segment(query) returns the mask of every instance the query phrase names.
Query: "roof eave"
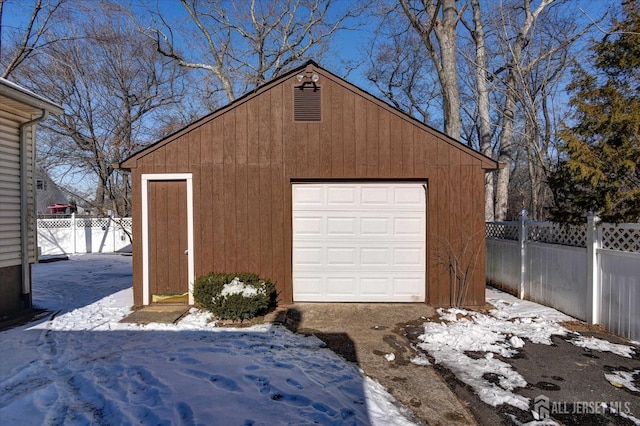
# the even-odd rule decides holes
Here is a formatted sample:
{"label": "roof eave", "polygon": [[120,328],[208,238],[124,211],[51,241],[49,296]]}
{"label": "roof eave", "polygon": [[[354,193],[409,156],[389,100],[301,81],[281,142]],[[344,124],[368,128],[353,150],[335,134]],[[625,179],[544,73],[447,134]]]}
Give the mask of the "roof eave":
{"label": "roof eave", "polygon": [[64,111],[61,106],[14,83],[1,77],[0,80],[0,95],[10,98],[29,106],[35,108],[48,111],[49,113],[56,114],[62,114]]}

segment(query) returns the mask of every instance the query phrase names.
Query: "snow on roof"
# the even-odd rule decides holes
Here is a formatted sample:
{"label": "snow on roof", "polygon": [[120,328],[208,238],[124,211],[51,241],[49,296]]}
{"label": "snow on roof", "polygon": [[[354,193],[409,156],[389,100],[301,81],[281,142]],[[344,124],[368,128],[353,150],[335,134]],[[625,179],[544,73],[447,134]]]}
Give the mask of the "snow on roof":
{"label": "snow on roof", "polygon": [[19,85],[4,78],[0,77],[0,95],[2,95],[13,98],[24,102],[31,106],[38,108],[43,108],[53,113],[59,114],[63,112],[63,108],[58,104]]}

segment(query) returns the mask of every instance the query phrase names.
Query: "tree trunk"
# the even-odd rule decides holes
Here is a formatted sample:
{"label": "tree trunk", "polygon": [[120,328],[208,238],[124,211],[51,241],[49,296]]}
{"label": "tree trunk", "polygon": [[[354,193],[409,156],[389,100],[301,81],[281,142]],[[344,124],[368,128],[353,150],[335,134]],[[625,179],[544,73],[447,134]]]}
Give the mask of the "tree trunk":
{"label": "tree trunk", "polygon": [[[442,92],[443,104],[444,132],[455,140],[460,140],[461,134],[461,121],[457,65],[457,41],[456,28],[458,21],[458,12],[456,8],[455,0],[446,0],[438,1],[436,5],[430,0],[423,0],[424,10],[429,18],[429,22],[423,22],[406,0],[400,0],[401,5],[414,30],[419,34],[436,68]],[[431,35],[432,31],[437,41],[437,46],[432,42]],[[442,19],[438,17],[440,7],[442,7]]]}
{"label": "tree trunk", "polygon": [[460,141],[461,133],[461,121],[458,80],[457,65],[457,54],[456,27],[458,15],[455,4],[455,0],[445,0],[443,3],[443,12],[442,25],[436,28],[435,32],[440,46],[441,62],[442,63],[440,76],[443,92],[444,125],[446,134],[455,139]]}
{"label": "tree trunk", "polygon": [[513,139],[514,119],[518,93],[518,79],[523,77],[515,75],[522,70],[521,55],[529,40],[529,34],[540,13],[555,0],[542,0],[532,13],[531,8],[531,0],[523,0],[525,18],[512,45],[510,46],[511,56],[506,65],[508,72],[505,87],[505,101],[503,113],[503,128],[500,138],[500,152],[498,161],[505,166],[498,171],[496,194],[496,220],[500,221],[505,220],[508,208],[509,185],[513,155]]}
{"label": "tree trunk", "polygon": [[513,147],[512,149],[513,137],[514,119],[516,104],[516,80],[513,70],[510,70],[506,81],[505,100],[503,115],[503,128],[500,137],[500,148],[498,160],[503,166],[497,173],[496,195],[495,220],[503,222],[506,218],[508,207],[509,186],[511,170],[511,166],[513,158]]}
{"label": "tree trunk", "polygon": [[[491,134],[489,106],[489,91],[487,87],[487,64],[484,29],[481,17],[481,9],[479,0],[471,0],[474,27],[472,33],[476,49],[476,56],[475,77],[477,89],[476,99],[478,112],[478,136],[480,149],[482,153],[488,157],[492,157]],[[495,220],[494,211],[494,176],[493,172],[485,173],[485,221],[490,222]]]}

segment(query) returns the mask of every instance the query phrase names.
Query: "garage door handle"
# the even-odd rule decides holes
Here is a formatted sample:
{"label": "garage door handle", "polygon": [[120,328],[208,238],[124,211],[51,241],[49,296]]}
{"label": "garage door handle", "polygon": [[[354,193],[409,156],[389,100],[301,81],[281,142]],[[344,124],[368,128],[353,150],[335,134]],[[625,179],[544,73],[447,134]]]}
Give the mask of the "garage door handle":
{"label": "garage door handle", "polygon": [[185,249],[184,252],[185,255],[188,255],[188,249]]}

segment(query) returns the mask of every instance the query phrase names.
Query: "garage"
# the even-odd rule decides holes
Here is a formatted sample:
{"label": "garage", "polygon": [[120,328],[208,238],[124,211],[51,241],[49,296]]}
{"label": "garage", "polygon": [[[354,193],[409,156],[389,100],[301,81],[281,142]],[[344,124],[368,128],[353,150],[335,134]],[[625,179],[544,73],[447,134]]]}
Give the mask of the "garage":
{"label": "garage", "polygon": [[378,182],[373,183],[293,183],[292,188],[292,235],[293,300],[297,302],[425,302],[426,254],[426,182]]}
{"label": "garage", "polygon": [[[276,286],[279,304],[298,302],[420,302],[442,307],[458,303],[459,279],[452,274],[452,262],[468,271],[464,307],[480,307],[485,305],[484,198],[485,173],[499,167],[495,161],[396,109],[310,60],[140,151],[117,165],[131,175],[133,216],[133,286],[135,306],[154,303],[153,294],[178,293],[180,289],[192,289],[193,280],[212,271],[229,273],[250,272],[271,280]],[[170,218],[193,233],[191,239],[182,240],[154,234],[167,228]],[[146,210],[162,204],[180,206],[192,212],[192,223],[186,227],[182,210],[166,217]],[[189,197],[179,190],[157,190],[168,177],[182,189],[187,181]],[[190,270],[171,268],[179,255]],[[167,288],[166,278],[180,282]]]}

